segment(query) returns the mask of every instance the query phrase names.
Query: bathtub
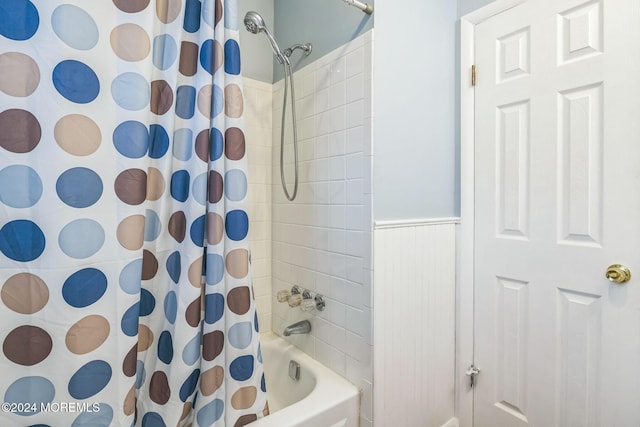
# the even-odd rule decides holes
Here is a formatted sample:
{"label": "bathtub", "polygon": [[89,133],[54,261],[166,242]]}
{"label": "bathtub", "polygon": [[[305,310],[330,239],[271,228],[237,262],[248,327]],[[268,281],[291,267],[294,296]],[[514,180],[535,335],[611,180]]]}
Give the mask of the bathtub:
{"label": "bathtub", "polygon": [[[265,377],[270,415],[247,425],[253,427],[359,427],[359,404],[360,398],[358,389],[345,379],[273,333],[269,332],[261,334],[261,346],[265,369]],[[289,363],[292,359],[300,365],[300,378],[297,382],[289,377]]]}

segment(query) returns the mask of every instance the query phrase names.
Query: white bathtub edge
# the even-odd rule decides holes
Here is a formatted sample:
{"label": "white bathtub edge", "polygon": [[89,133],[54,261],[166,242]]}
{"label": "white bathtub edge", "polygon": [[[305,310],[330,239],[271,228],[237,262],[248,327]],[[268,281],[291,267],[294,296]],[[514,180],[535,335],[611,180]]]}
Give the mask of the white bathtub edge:
{"label": "white bathtub edge", "polygon": [[[274,343],[282,348],[285,354],[313,372],[317,379],[316,386],[310,395],[291,405],[273,413],[250,424],[251,427],[323,427],[335,425],[349,427],[356,427],[358,423],[360,410],[360,391],[346,379],[320,363],[296,347],[290,344],[272,332],[261,333],[261,341]],[[345,418],[344,414],[356,414],[355,420],[351,421]],[[322,419],[314,422],[313,417]],[[322,401],[322,406],[316,403]]]}

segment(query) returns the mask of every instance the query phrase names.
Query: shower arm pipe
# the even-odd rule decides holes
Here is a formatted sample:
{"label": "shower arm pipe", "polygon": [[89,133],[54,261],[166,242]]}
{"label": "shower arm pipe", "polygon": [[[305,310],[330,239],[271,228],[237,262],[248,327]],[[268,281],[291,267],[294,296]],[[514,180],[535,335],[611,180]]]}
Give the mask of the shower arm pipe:
{"label": "shower arm pipe", "polygon": [[369,15],[371,15],[372,14],[374,9],[373,7],[374,6],[367,3],[364,3],[358,0],[342,0],[347,4],[353,6],[359,9],[365,13]]}

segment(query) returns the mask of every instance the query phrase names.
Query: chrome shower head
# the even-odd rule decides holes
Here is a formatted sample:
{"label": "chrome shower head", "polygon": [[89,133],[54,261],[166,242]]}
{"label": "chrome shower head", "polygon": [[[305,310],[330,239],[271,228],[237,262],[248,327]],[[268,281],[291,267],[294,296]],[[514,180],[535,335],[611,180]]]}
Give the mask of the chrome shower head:
{"label": "chrome shower head", "polygon": [[247,30],[252,33],[255,34],[266,29],[265,23],[262,17],[258,13],[253,11],[250,11],[245,15],[244,22]]}
{"label": "chrome shower head", "polygon": [[257,34],[260,32],[264,32],[268,39],[271,45],[273,51],[276,58],[280,64],[289,63],[288,59],[284,56],[282,52],[278,46],[274,38],[268,29],[261,15],[254,11],[250,11],[245,14],[244,23],[248,31],[253,34]]}

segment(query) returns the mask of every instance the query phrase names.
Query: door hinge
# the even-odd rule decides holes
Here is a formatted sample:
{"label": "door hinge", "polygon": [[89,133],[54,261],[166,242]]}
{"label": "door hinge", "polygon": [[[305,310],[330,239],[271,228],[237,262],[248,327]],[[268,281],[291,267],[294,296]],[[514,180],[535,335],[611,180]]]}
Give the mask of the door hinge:
{"label": "door hinge", "polygon": [[474,65],[472,65],[471,70],[471,82],[472,86],[475,86],[476,84],[476,66]]}
{"label": "door hinge", "polygon": [[467,371],[465,373],[469,378],[469,384],[471,389],[473,389],[475,385],[476,381],[476,376],[478,376],[480,372],[480,371],[475,365],[471,365]]}

